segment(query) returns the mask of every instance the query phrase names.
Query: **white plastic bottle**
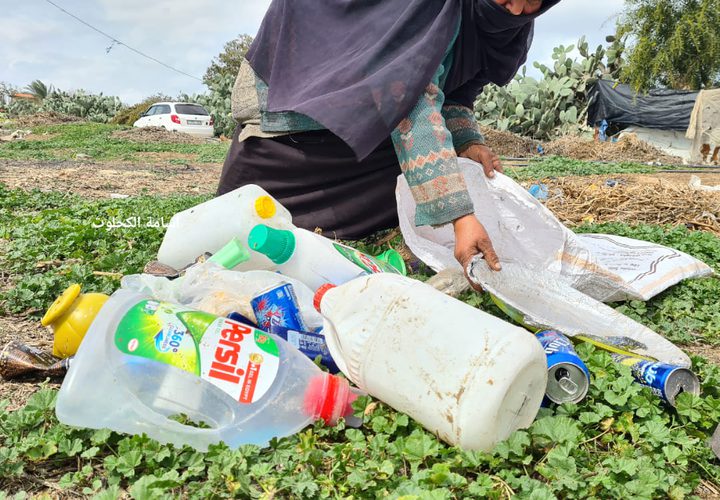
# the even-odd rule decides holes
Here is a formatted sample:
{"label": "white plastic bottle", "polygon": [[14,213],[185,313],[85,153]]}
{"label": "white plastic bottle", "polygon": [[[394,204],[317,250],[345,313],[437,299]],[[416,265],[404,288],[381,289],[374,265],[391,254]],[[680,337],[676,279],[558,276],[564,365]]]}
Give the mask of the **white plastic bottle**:
{"label": "white plastic bottle", "polygon": [[316,294],[316,302],[326,319],[323,331],[330,353],[342,372],[360,388],[396,409],[406,413],[448,443],[467,449],[490,450],[517,429],[527,427],[535,418],[544,395],[547,377],[546,357],[540,343],[528,332],[439,292],[430,286],[412,279],[392,274],[376,274],[359,278],[338,287],[321,287]]}
{"label": "white plastic bottle", "polygon": [[389,263],[361,252],[355,249],[333,241],[318,234],[296,227],[289,229],[275,229],[263,224],[254,227],[250,232],[248,243],[252,253],[261,253],[273,262],[279,272],[301,281],[314,290],[326,283],[338,285],[360,276],[375,273],[402,273],[405,267],[400,256],[397,265],[400,269]]}
{"label": "white plastic bottle", "polygon": [[[237,238],[246,245],[249,232],[256,225],[262,223],[278,228],[293,228],[290,213],[264,190],[256,185],[246,185],[228,193],[176,214],[171,219],[158,253],[158,261],[178,269],[185,267],[205,252],[215,253],[232,239]],[[263,255],[252,252],[249,260],[237,266],[236,270],[270,269],[274,267],[273,263]]]}
{"label": "white plastic bottle", "polygon": [[[299,351],[283,340],[225,318],[164,302],[157,301],[121,288],[104,305],[93,322],[80,347],[60,390],[56,407],[57,419],[68,425],[93,428],[105,428],[132,434],[144,433],[160,442],[191,446],[204,451],[209,445],[223,441],[233,448],[243,444],[265,445],[271,438],[292,435],[320,417],[332,425],[343,415],[349,425],[359,425],[349,405],[357,396],[345,380],[323,372]],[[178,423],[177,418],[188,418],[193,422],[205,422],[209,429]]]}

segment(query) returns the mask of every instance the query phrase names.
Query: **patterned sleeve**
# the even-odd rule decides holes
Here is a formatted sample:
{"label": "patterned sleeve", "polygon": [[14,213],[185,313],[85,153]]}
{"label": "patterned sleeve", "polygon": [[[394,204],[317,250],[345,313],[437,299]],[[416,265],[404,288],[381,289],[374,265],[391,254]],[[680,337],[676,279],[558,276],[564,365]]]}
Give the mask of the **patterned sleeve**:
{"label": "patterned sleeve", "polygon": [[452,136],[453,144],[456,152],[461,152],[469,146],[473,144],[484,144],[484,139],[481,133],[476,119],[473,110],[465,106],[457,104],[446,102],[442,109],[442,114],[445,119],[447,127]]}
{"label": "patterned sleeve", "polygon": [[460,217],[474,212],[473,204],[467,191],[465,181],[459,168],[452,135],[448,129],[443,114],[444,94],[437,84],[444,68],[441,66],[433,81],[426,88],[418,103],[407,118],[401,121],[391,134],[400,165],[417,205],[415,224],[419,226],[427,225],[438,226],[448,223]]}

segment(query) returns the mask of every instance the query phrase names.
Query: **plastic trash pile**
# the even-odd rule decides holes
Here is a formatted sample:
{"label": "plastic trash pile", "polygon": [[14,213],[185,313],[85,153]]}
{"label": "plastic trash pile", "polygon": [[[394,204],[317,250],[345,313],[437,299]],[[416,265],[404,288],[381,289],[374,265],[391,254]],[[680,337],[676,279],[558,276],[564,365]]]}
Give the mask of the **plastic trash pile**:
{"label": "plastic trash pile", "polygon": [[[398,196],[403,233],[416,255],[440,272],[426,284],[406,276],[404,260],[392,250],[376,257],[294,226],[289,212],[259,187],[248,185],[173,216],[155,261],[148,264],[142,274],[125,276],[113,295],[81,294],[79,286],[70,287],[50,308],[42,322],[55,332],[54,357],[15,344],[9,345],[0,355],[0,374],[7,377],[28,374],[58,375],[67,371],[55,407],[59,420],[70,425],[145,434],[160,441],[203,449],[222,440],[233,448],[248,443],[266,445],[272,438],[292,435],[319,418],[331,426],[343,418],[348,426],[362,425],[352,406],[359,395],[369,395],[408,415],[448,443],[469,449],[489,450],[516,430],[531,425],[541,405],[581,401],[589,389],[591,374],[574,351],[572,341],[591,341],[616,353],[618,362],[631,365],[639,382],[649,386],[672,405],[679,390],[697,392],[700,386],[689,368],[687,356],[661,337],[615,312],[611,324],[595,299],[637,295],[670,285],[669,268],[659,258],[658,275],[637,289],[602,250],[607,243],[592,246],[540,212],[535,198],[500,175],[494,186],[481,175],[467,178],[473,195],[485,195],[478,183],[504,204],[492,217],[493,204],[477,215],[489,230],[499,254],[510,257],[501,273],[491,273],[478,256],[467,274],[486,289],[519,326],[490,315],[448,295],[466,287],[462,271],[446,254],[453,244],[451,230],[407,227],[413,210],[399,185]],[[685,277],[706,273],[703,264],[681,255]],[[542,243],[505,252],[518,239],[530,237]],[[644,244],[643,256],[662,254],[670,249]]]}

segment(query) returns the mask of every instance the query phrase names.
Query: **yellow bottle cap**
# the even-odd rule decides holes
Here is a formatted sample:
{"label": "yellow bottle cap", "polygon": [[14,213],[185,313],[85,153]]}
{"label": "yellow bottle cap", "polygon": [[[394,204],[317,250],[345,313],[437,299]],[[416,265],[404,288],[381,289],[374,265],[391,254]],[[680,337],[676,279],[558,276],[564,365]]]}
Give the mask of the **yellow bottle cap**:
{"label": "yellow bottle cap", "polygon": [[51,328],[54,335],[53,356],[64,358],[75,354],[81,342],[101,308],[109,298],[106,294],[94,293],[80,294],[81,288],[79,284],[73,284],[64,291],[54,302],[41,320],[41,324]]}
{"label": "yellow bottle cap", "polygon": [[49,326],[68,310],[75,300],[80,295],[81,289],[80,284],[72,284],[58,297],[56,299],[46,312],[41,321],[42,326]]}
{"label": "yellow bottle cap", "polygon": [[269,196],[264,195],[257,198],[254,205],[256,212],[258,216],[264,219],[268,219],[273,217],[277,211],[276,205],[272,198]]}

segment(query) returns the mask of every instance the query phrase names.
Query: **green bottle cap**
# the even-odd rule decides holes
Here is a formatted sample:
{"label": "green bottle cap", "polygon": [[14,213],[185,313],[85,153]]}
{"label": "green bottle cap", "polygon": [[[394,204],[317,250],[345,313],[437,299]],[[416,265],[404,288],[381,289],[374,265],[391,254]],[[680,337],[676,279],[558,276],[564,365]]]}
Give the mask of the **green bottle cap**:
{"label": "green bottle cap", "polygon": [[396,250],[390,249],[375,257],[377,259],[390,265],[401,273],[402,275],[407,276],[407,270],[404,259],[402,257]]}
{"label": "green bottle cap", "polygon": [[282,264],[288,261],[293,254],[295,250],[296,243],[294,234],[288,230],[280,230],[269,227],[263,224],[259,224],[252,229],[249,235],[248,240],[249,247],[253,250],[265,255],[276,264]]}
{"label": "green bottle cap", "polygon": [[216,263],[228,269],[233,269],[238,265],[250,259],[250,255],[249,250],[236,238],[233,239],[210,257],[208,261]]}

